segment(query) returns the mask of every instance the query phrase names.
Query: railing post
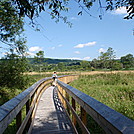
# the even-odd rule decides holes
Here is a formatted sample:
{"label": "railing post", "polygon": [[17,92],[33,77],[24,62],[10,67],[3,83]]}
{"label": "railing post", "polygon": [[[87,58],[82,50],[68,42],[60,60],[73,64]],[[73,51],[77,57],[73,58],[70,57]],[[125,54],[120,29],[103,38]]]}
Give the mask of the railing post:
{"label": "railing post", "polygon": [[80,106],[80,110],[81,114],[79,115],[82,117],[80,117],[85,126],[87,125],[87,114],[85,110]]}
{"label": "railing post", "polygon": [[[62,96],[63,95],[63,88],[61,87],[60,86],[61,92]],[[61,96],[61,101],[63,105],[64,101],[63,103],[63,97]]]}
{"label": "railing post", "polygon": [[67,77],[64,77],[64,83],[67,83]]}
{"label": "railing post", "polygon": [[[63,98],[63,102],[64,108],[67,108],[67,105],[65,100]],[[67,94],[65,90],[62,88],[63,91],[63,95],[66,99],[66,94]]]}
{"label": "railing post", "polygon": [[30,103],[29,99],[26,103],[26,114],[28,114],[30,107]]}
{"label": "railing post", "polygon": [[16,119],[16,125],[17,131],[21,125],[22,121],[22,111],[20,110],[21,111],[17,114]]}
{"label": "railing post", "polygon": [[[26,115],[27,115],[30,109],[30,101],[29,99],[26,103]],[[31,115],[28,121],[26,126],[25,131],[28,131],[29,128],[31,123]]]}
{"label": "railing post", "polygon": [[[76,111],[76,103],[74,99],[72,97],[72,106],[75,111]],[[75,126],[76,126],[76,117],[75,119],[74,115],[72,115],[72,120]]]}
{"label": "railing post", "polygon": [[[61,103],[63,104],[63,100],[61,95],[62,94],[62,87],[60,85],[58,89],[59,89],[59,92],[61,92],[59,93],[59,98],[60,98]],[[61,93],[61,94],[60,94]]]}
{"label": "railing post", "polygon": [[[70,94],[66,93],[66,98],[69,103],[69,95]],[[67,104],[67,111],[70,116],[70,110]]]}
{"label": "railing post", "polygon": [[58,96],[61,101],[60,96],[61,98],[61,96],[59,92],[60,92],[60,88],[59,84],[57,85],[58,89]]}

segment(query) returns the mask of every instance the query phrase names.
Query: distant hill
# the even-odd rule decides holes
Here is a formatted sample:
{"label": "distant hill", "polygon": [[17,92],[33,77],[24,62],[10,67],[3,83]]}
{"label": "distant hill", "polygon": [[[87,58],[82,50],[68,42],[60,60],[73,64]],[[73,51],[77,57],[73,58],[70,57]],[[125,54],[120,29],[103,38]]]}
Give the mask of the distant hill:
{"label": "distant hill", "polygon": [[[77,64],[81,62],[81,60],[77,60],[65,59],[56,59],[48,58],[44,58],[43,63],[52,64],[57,64],[61,62],[63,63],[70,64]],[[35,63],[35,59],[33,58],[28,58],[28,60],[30,64],[34,64]]]}

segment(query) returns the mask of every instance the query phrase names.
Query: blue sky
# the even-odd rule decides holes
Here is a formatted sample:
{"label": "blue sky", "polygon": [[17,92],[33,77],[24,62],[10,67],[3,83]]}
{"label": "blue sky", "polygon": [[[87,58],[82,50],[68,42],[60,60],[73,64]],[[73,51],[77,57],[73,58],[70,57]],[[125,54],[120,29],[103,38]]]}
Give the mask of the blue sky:
{"label": "blue sky", "polygon": [[40,31],[36,31],[28,25],[28,21],[26,18],[25,23],[26,21],[25,30],[25,34],[27,38],[27,42],[29,57],[33,57],[35,53],[36,53],[40,50],[44,51],[45,53],[45,57],[48,58],[67,58],[72,59],[91,60],[98,57],[99,56],[101,51],[105,51],[109,48],[107,47],[112,47],[115,52],[117,58],[119,58],[126,55],[130,53],[134,55],[134,37],[133,33],[134,25],[133,20],[124,20],[123,18],[126,14],[124,8],[111,12],[104,12],[104,14],[102,20],[100,20],[98,16],[99,12],[97,6],[93,7],[90,12],[92,16],[91,16],[85,12],[84,11],[82,16],[77,15],[80,10],[81,12],[81,9],[77,7],[80,6],[75,2],[71,1],[70,8],[69,12],[65,13],[65,14],[68,18],[69,21],[72,22],[73,26],[71,28],[61,20],[57,23],[55,23],[55,21],[51,19],[50,15],[46,13],[41,13],[39,18],[35,20],[39,24]]}

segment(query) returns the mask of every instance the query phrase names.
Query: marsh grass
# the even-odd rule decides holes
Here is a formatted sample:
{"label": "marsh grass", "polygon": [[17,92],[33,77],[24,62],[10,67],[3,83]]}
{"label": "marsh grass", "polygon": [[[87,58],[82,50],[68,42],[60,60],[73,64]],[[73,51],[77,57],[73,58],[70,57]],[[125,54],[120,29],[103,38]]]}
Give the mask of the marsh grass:
{"label": "marsh grass", "polygon": [[131,119],[134,120],[134,80],[134,73],[128,73],[126,74],[122,73],[118,73],[114,74],[112,73],[108,74],[102,73],[104,74],[86,75],[81,75],[78,80],[73,81],[70,85],[85,93],[108,106],[117,111],[121,113]]}

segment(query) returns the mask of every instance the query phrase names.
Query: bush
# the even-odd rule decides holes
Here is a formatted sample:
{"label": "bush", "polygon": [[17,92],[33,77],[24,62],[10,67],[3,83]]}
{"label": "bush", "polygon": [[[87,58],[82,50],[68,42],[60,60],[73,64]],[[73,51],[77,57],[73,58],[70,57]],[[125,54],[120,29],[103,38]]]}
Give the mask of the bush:
{"label": "bush", "polygon": [[10,88],[16,88],[23,89],[28,85],[29,81],[28,76],[22,74],[25,72],[27,66],[27,62],[25,58],[15,58],[13,59],[5,59],[0,62],[0,79],[1,87],[5,87],[6,86]]}

